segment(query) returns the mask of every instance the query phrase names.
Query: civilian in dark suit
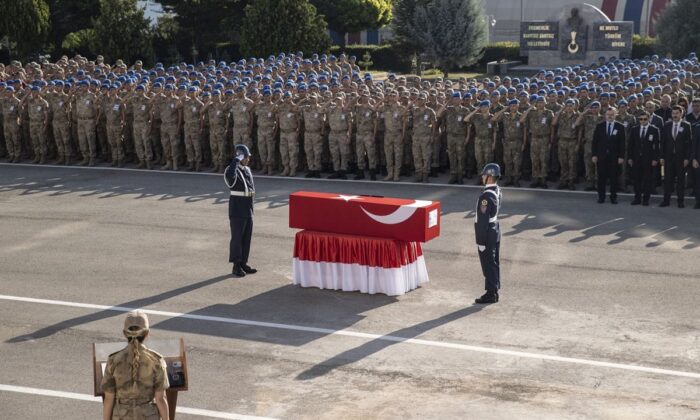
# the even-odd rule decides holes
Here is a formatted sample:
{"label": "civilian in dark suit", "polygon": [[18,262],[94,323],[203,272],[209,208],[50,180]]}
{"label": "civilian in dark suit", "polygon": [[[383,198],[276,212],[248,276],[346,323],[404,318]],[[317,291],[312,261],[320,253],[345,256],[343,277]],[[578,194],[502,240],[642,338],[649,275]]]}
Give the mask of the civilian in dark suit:
{"label": "civilian in dark suit", "polygon": [[695,209],[700,209],[700,129],[693,131],[693,141],[691,149],[691,160],[692,172],[694,172],[695,180],[695,186],[694,193],[696,202],[694,208]]}
{"label": "civilian in dark suit", "polygon": [[594,132],[592,146],[592,160],[597,166],[598,181],[597,185],[598,197],[598,203],[603,203],[605,200],[607,182],[610,181],[610,200],[612,204],[617,204],[617,190],[619,183],[619,176],[620,166],[624,163],[625,145],[625,129],[623,125],[615,120],[617,112],[615,108],[609,108],[605,114],[605,120],[597,125]]}
{"label": "civilian in dark suit", "polygon": [[[645,105],[645,109],[650,115],[650,123],[658,129],[660,134],[663,129],[665,122],[659,115],[655,114],[656,105],[653,101],[648,101]],[[660,165],[653,168],[652,175],[652,194],[657,194],[656,189],[662,185],[661,173],[660,169]]]}
{"label": "civilian in dark suit", "polygon": [[668,122],[664,127],[661,134],[661,163],[664,169],[664,199],[660,206],[665,207],[670,206],[670,200],[673,188],[675,183],[679,209],[684,207],[685,182],[685,173],[690,161],[692,130],[690,124],[682,119],[684,110],[679,106],[674,106],[672,113],[672,121]]}
{"label": "civilian in dark suit", "polygon": [[660,158],[660,132],[658,128],[650,124],[650,114],[646,112],[638,116],[639,125],[632,128],[630,132],[630,138],[628,144],[628,164],[631,166],[635,197],[631,204],[636,205],[642,204],[648,206],[652,188],[652,176],[654,167],[656,167]]}
{"label": "civilian in dark suit", "polygon": [[235,149],[236,155],[226,169],[224,174],[225,182],[230,190],[229,207],[229,215],[231,235],[230,244],[229,262],[233,263],[232,274],[237,277],[243,277],[247,274],[253,274],[258,271],[247,265],[248,261],[252,236],[255,188],[252,173],[248,165],[250,161],[250,150],[244,145],[237,145]]}

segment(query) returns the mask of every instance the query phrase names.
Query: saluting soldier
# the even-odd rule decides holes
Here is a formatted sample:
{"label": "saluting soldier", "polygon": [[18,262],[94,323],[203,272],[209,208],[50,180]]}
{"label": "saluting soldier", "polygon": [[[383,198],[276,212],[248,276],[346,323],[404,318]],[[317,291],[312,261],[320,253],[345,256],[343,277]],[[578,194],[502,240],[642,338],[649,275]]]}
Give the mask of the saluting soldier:
{"label": "saluting soldier", "polygon": [[49,103],[40,96],[40,88],[32,85],[30,98],[27,103],[27,107],[29,112],[30,124],[30,135],[35,157],[33,163],[37,163],[42,164],[46,163],[48,153],[47,136],[47,132],[49,120]]}
{"label": "saluting soldier", "polygon": [[21,146],[20,135],[21,113],[21,101],[16,97],[14,87],[10,86],[5,88],[5,94],[1,103],[2,107],[3,125],[4,136],[9,157],[11,163],[19,163],[21,160]]}
{"label": "saluting soldier", "polygon": [[449,160],[450,174],[449,184],[463,183],[463,177],[465,162],[465,149],[468,138],[468,127],[466,118],[470,113],[469,109],[461,105],[461,94],[458,92],[454,92],[448,105],[442,108],[438,115],[438,122],[443,126],[446,133],[447,141],[447,152]]}
{"label": "saluting soldier", "polygon": [[101,388],[105,396],[103,406],[103,420],[169,420],[168,402],[165,393],[169,386],[166,363],[164,357],[142,344],[150,332],[148,317],[142,311],[135,311],[127,314],[124,324],[123,334],[129,340],[126,348],[110,355],[107,362],[101,384]]}
{"label": "saluting soldier", "polygon": [[407,111],[405,107],[398,103],[398,93],[395,91],[390,91],[385,104],[378,104],[378,110],[384,123],[384,145],[386,160],[387,175],[383,181],[399,181],[403,157],[404,120],[405,120]]}
{"label": "saluting soldier", "polygon": [[80,162],[81,167],[86,165],[95,166],[96,150],[95,138],[96,134],[96,121],[99,116],[99,111],[95,110],[96,98],[94,94],[88,90],[88,83],[85,81],[78,82],[79,88],[76,99],[76,108],[78,120],[78,134],[80,149],[84,159]]}
{"label": "saluting soldier", "polygon": [[330,149],[334,173],[327,178],[331,179],[347,179],[346,175],[350,154],[350,146],[351,122],[352,114],[344,104],[345,94],[339,91],[335,96],[333,101],[326,107],[326,112],[328,123],[330,129],[329,136],[329,149]]}
{"label": "saluting soldier", "polygon": [[564,109],[557,113],[552,123],[557,129],[559,140],[558,154],[561,171],[560,181],[558,189],[564,189],[575,190],[575,182],[577,177],[576,164],[578,157],[578,152],[577,129],[576,122],[579,116],[576,105],[575,99],[567,99],[565,103]]}
{"label": "saluting soldier", "polygon": [[304,136],[305,143],[304,144],[309,172],[307,173],[306,178],[320,178],[321,166],[321,159],[324,144],[323,139],[323,131],[326,125],[325,110],[318,102],[318,94],[311,92],[308,97],[307,105],[302,108],[302,115],[305,129]]}
{"label": "saluting soldier", "polygon": [[202,121],[205,104],[198,99],[198,89],[195,85],[188,88],[189,97],[186,95],[182,103],[184,127],[184,135],[185,151],[188,164],[188,170],[199,172],[201,168],[202,157],[201,142],[203,131],[203,126]]}
{"label": "saluting soldier", "polygon": [[263,89],[263,97],[262,102],[257,104],[254,110],[258,126],[257,133],[258,149],[262,163],[262,172],[271,175],[274,173],[275,161],[276,137],[278,129],[277,120],[277,106],[272,101],[272,91],[269,89]]}
{"label": "saluting soldier", "polygon": [[[178,170],[179,151],[179,136],[182,119],[182,105],[179,99],[173,95],[174,86],[170,84],[165,86],[165,97],[159,102],[158,111],[161,121],[161,127],[160,131],[161,137],[161,142],[166,163],[161,169],[164,170]],[[156,116],[152,114],[152,119]]]}
{"label": "saluting soldier", "polygon": [[54,140],[56,144],[58,153],[58,160],[55,164],[60,164],[71,165],[72,149],[70,138],[70,119],[71,109],[69,96],[63,92],[64,83],[60,80],[55,82],[55,90],[49,101],[51,109]]}
{"label": "saluting soldier", "polygon": [[[479,107],[470,113],[466,118],[466,122],[472,124],[474,128],[475,138],[475,154],[478,167],[485,167],[488,162],[492,159],[495,139],[494,125],[492,121],[493,116],[490,112],[491,101],[484,100],[479,103]],[[481,180],[477,180],[476,184],[481,185]]]}
{"label": "saluting soldier", "polygon": [[519,101],[516,99],[511,99],[508,103],[508,107],[501,110],[492,119],[494,123],[502,123],[504,131],[503,154],[506,179],[505,186],[513,186],[520,187],[520,183],[522,154],[524,147],[524,130],[521,121],[522,114],[518,110]]}
{"label": "saluting soldier", "polygon": [[425,183],[429,182],[429,177],[431,165],[432,151],[432,145],[437,133],[437,117],[435,111],[426,106],[427,95],[421,92],[415,102],[415,106],[411,111],[413,123],[412,136],[412,153],[414,161],[415,173],[415,182],[421,182]]}
{"label": "saluting soldier", "polygon": [[292,95],[290,91],[286,91],[283,96],[283,100],[278,106],[278,110],[277,114],[280,131],[280,151],[283,168],[282,176],[296,176],[298,163],[299,141],[301,126],[301,114],[298,106],[292,100]]}
{"label": "saluting soldier", "polygon": [[129,101],[128,106],[132,109],[133,119],[133,135],[135,152],[139,161],[138,169],[146,168],[152,170],[151,162],[153,158],[153,154],[151,142],[151,105],[151,100],[147,94],[144,85],[137,85],[134,96]]}
{"label": "saluting soldier", "polygon": [[535,108],[531,108],[526,111],[521,118],[521,122],[527,124],[527,128],[526,137],[529,131],[530,153],[532,164],[532,169],[534,181],[530,185],[531,188],[548,188],[546,179],[548,171],[548,163],[550,146],[552,142],[553,135],[552,122],[554,118],[554,114],[549,110],[545,108],[546,99],[542,96],[537,96],[536,101]]}
{"label": "saluting soldier", "polygon": [[584,157],[585,173],[587,184],[584,191],[593,191],[597,190],[596,179],[597,181],[597,169],[592,160],[593,152],[592,154],[593,135],[598,124],[604,120],[604,116],[600,112],[601,107],[599,102],[593,101],[585,111],[580,114],[576,121],[576,126],[584,128],[579,134],[580,138],[579,143],[579,148],[583,147],[584,153]]}
{"label": "saluting soldier", "polygon": [[124,154],[122,134],[122,130],[124,125],[125,115],[125,106],[122,99],[117,94],[117,85],[110,86],[108,96],[102,99],[105,104],[106,122],[107,138],[110,146],[111,154],[111,166],[123,167],[124,161]]}
{"label": "saluting soldier", "polygon": [[354,180],[361,180],[365,178],[364,171],[368,162],[369,165],[369,175],[371,180],[376,180],[377,159],[376,150],[376,138],[375,127],[377,119],[377,113],[370,99],[370,95],[368,90],[363,90],[360,94],[359,100],[354,107],[354,111],[356,128],[356,149],[358,170]]}
{"label": "saluting soldier", "polygon": [[230,190],[229,209],[229,216],[231,235],[230,243],[229,262],[233,264],[232,274],[237,277],[242,277],[258,272],[248,265],[253,226],[254,203],[255,189],[252,172],[249,167],[250,161],[250,150],[244,145],[239,144],[235,148],[236,155],[224,172],[225,183]]}

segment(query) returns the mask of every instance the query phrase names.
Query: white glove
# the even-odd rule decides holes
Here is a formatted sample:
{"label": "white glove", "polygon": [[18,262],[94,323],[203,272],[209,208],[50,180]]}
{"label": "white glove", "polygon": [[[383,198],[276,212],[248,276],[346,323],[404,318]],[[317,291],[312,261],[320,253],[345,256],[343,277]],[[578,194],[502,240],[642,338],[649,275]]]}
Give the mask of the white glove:
{"label": "white glove", "polygon": [[245,159],[245,156],[242,154],[237,154],[236,157],[237,160],[241,161]]}
{"label": "white glove", "polygon": [[486,247],[482,245],[478,245],[478,248],[479,252],[483,252],[486,248]]}

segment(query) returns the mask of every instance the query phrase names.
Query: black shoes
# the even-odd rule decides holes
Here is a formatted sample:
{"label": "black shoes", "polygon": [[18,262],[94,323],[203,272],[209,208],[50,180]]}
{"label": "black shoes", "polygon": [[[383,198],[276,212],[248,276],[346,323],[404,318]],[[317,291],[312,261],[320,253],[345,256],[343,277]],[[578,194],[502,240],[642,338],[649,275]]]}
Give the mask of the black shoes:
{"label": "black shoes", "polygon": [[540,183],[538,179],[536,180],[529,185],[530,188],[538,188],[540,185]]}
{"label": "black shoes", "polygon": [[232,275],[235,277],[241,278],[246,276],[246,272],[244,271],[242,266],[238,264],[234,264],[233,267],[232,271]]}
{"label": "black shoes", "polygon": [[700,209],[700,201],[699,201],[694,205],[694,209]]}
{"label": "black shoes", "polygon": [[670,204],[670,202],[668,201],[664,201],[658,206],[661,207],[668,207]]}
{"label": "black shoes", "polygon": [[611,197],[610,200],[611,204],[618,204],[617,198],[615,198]]}
{"label": "black shoes", "polygon": [[684,207],[684,202],[679,202],[678,204],[678,208],[684,208],[685,206]]}
{"label": "black shoes", "polygon": [[601,204],[605,202],[605,201],[604,197],[603,199],[599,198],[597,201],[598,204]]}
{"label": "black shoes", "polygon": [[499,296],[497,291],[487,291],[486,293],[479,298],[475,299],[475,303],[480,304],[488,304],[497,303],[499,300]]}
{"label": "black shoes", "polygon": [[375,181],[376,181],[376,170],[372,169],[369,170],[370,180]]}
{"label": "black shoes", "polygon": [[252,268],[246,264],[243,264],[239,267],[247,274],[254,274],[259,270]]}
{"label": "black shoes", "polygon": [[635,199],[629,204],[633,205],[637,205],[641,204],[641,200],[639,199]]}
{"label": "black shoes", "polygon": [[364,180],[365,178],[364,170],[359,170],[359,168],[356,174],[353,178],[353,180]]}

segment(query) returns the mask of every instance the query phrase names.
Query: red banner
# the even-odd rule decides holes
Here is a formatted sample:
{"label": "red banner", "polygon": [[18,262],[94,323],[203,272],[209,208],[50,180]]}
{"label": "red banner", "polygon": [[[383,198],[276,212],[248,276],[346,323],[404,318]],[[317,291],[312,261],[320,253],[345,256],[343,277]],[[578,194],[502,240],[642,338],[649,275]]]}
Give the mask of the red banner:
{"label": "red banner", "polygon": [[439,236],[440,232],[440,203],[436,201],[402,199],[301,191],[290,194],[289,219],[290,228],[311,230],[322,232],[346,234],[394,239],[410,242],[426,242]]}

